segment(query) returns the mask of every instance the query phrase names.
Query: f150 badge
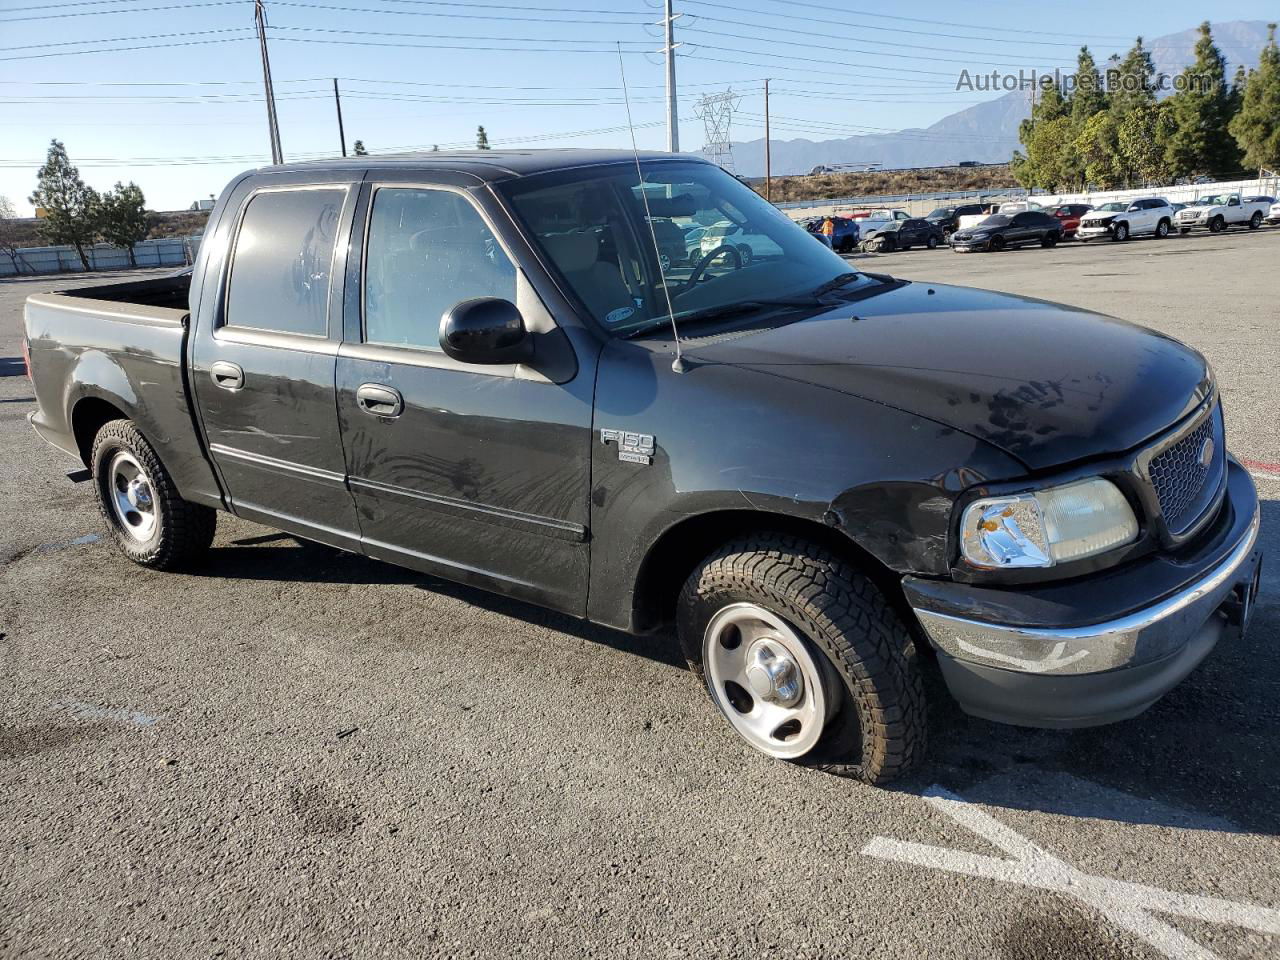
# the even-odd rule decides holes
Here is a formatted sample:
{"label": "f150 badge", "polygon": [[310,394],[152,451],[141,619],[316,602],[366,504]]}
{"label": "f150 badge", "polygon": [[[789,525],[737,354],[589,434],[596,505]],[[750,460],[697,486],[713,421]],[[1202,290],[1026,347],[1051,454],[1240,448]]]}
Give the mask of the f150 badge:
{"label": "f150 badge", "polygon": [[654,435],[629,432],[605,428],[601,430],[601,442],[605,444],[614,442],[618,445],[619,461],[649,465],[655,449]]}

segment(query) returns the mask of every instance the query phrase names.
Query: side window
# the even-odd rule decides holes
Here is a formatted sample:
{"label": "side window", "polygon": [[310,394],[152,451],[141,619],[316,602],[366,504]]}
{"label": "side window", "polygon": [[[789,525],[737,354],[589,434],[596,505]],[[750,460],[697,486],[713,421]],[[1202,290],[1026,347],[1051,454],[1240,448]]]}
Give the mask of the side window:
{"label": "side window", "polygon": [[223,325],[313,336],[327,335],[327,310],[336,229],[346,191],[339,189],[297,189],[261,192],[252,197],[246,207],[236,239],[228,287]]}
{"label": "side window", "polygon": [[375,192],[368,230],[364,268],[364,342],[404,346],[439,351],[440,318],[459,301],[481,297],[493,297],[516,301],[516,271],[481,216],[468,200],[454,192],[442,189],[383,187]]}
{"label": "side window", "polygon": [[1026,212],[1016,214],[1012,219],[1011,225],[1020,227],[1029,225],[1029,223],[1032,219],[1031,215]]}

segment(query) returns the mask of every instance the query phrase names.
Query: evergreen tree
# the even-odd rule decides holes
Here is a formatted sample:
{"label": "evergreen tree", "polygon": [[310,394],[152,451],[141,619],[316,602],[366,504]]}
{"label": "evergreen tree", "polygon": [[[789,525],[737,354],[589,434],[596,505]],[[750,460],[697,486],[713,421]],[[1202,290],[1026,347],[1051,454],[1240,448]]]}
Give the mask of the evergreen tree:
{"label": "evergreen tree", "polygon": [[149,228],[144,196],[140,188],[132,182],[127,185],[117,182],[113,190],[109,191],[101,197],[99,205],[99,230],[103,239],[114,246],[127,249],[131,266],[137,266],[134,245],[146,238]]}
{"label": "evergreen tree", "polygon": [[85,184],[72,164],[62,143],[54,139],[49,148],[45,164],[38,171],[38,185],[28,201],[35,207],[43,209],[44,216],[39,225],[40,235],[50,244],[68,244],[74,246],[86,271],[91,268],[84,249],[85,245],[93,243],[97,236],[98,194]]}
{"label": "evergreen tree", "polygon": [[368,152],[362,140],[355,140],[353,147],[353,155],[359,157],[368,156]]}
{"label": "evergreen tree", "polygon": [[1150,52],[1144,48],[1142,38],[1138,37],[1124,58],[1107,70],[1110,85],[1109,108],[1118,124],[1133,110],[1155,103],[1155,98],[1153,86],[1154,66]]}
{"label": "evergreen tree", "polygon": [[1104,88],[1101,74],[1092,55],[1086,46],[1081,48],[1077,61],[1077,68],[1075,76],[1076,85],[1069,101],[1071,116],[1077,130],[1083,129],[1084,124],[1095,114],[1108,108],[1108,97]]}
{"label": "evergreen tree", "polygon": [[1268,24],[1268,42],[1260,56],[1258,68],[1249,73],[1239,110],[1229,124],[1229,130],[1243,154],[1243,163],[1250,168],[1264,167],[1273,170],[1280,170],[1280,49],[1277,45],[1276,34],[1277,24]]}
{"label": "evergreen tree", "polygon": [[1133,186],[1134,179],[1148,182],[1169,180],[1170,174],[1166,161],[1164,145],[1173,130],[1173,117],[1167,101],[1135,108],[1117,125],[1117,145],[1124,169],[1126,182]]}
{"label": "evergreen tree", "polygon": [[1032,105],[1030,117],[1022,121],[1019,128],[1019,139],[1026,148],[1026,153],[1016,152],[1010,166],[1015,177],[1023,186],[1052,188],[1065,182],[1062,178],[1063,170],[1071,165],[1069,154],[1074,135],[1069,116],[1069,106],[1058,85],[1038,88],[1038,95]]}
{"label": "evergreen tree", "polygon": [[1227,131],[1232,117],[1232,91],[1226,82],[1226,61],[1212,39],[1210,24],[1206,21],[1199,26],[1200,37],[1195,46],[1195,60],[1180,76],[1180,88],[1169,98],[1175,126],[1166,146],[1166,162],[1174,176],[1228,173],[1238,168],[1240,160],[1238,147]]}
{"label": "evergreen tree", "polygon": [[490,146],[487,134],[483,125],[477,127],[476,145],[476,149],[481,150],[489,150]]}
{"label": "evergreen tree", "polygon": [[1074,148],[1082,166],[1086,182],[1100,189],[1112,189],[1120,186],[1125,178],[1124,166],[1120,158],[1118,122],[1110,112],[1099,112],[1089,119],[1077,136]]}

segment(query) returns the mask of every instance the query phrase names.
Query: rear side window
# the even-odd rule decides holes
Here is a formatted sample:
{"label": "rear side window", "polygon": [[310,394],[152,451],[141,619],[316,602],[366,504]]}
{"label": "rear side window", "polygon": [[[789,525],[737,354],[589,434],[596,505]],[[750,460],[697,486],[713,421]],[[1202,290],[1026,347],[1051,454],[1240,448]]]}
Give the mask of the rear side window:
{"label": "rear side window", "polygon": [[439,333],[442,316],[457,303],[471,298],[492,297],[516,301],[516,271],[482,217],[466,198],[454,192],[442,189],[383,187],[375,193],[369,224],[364,275],[364,308],[365,342],[378,344],[408,346],[440,352]]}
{"label": "rear side window", "polygon": [[228,286],[225,325],[312,336],[327,335],[327,310],[336,230],[346,191],[341,189],[299,189],[262,192],[249,199],[236,240]]}

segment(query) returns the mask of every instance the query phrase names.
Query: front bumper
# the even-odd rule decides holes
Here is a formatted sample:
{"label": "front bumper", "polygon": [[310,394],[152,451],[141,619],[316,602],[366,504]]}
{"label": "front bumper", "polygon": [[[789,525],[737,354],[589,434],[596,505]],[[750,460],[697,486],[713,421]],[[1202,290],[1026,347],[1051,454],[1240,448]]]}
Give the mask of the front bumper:
{"label": "front bumper", "polygon": [[1121,720],[1141,713],[1192,671],[1222,638],[1238,637],[1246,627],[1258,587],[1261,561],[1257,494],[1246,471],[1233,460],[1228,465],[1228,496],[1219,518],[1195,545],[1176,555],[1160,554],[1074,581],[1022,589],[994,589],[906,578],[903,586],[921,626],[936,650],[944,679],[963,710],[976,716],[1019,725],[1051,727],[1089,726]]}
{"label": "front bumper", "polygon": [[975,252],[982,252],[988,250],[990,239],[962,241],[957,241],[953,238],[950,244],[953,251],[958,253]]}
{"label": "front bumper", "polygon": [[1103,226],[1079,226],[1076,231],[1076,236],[1087,240],[1112,236],[1112,225],[1109,223]]}

